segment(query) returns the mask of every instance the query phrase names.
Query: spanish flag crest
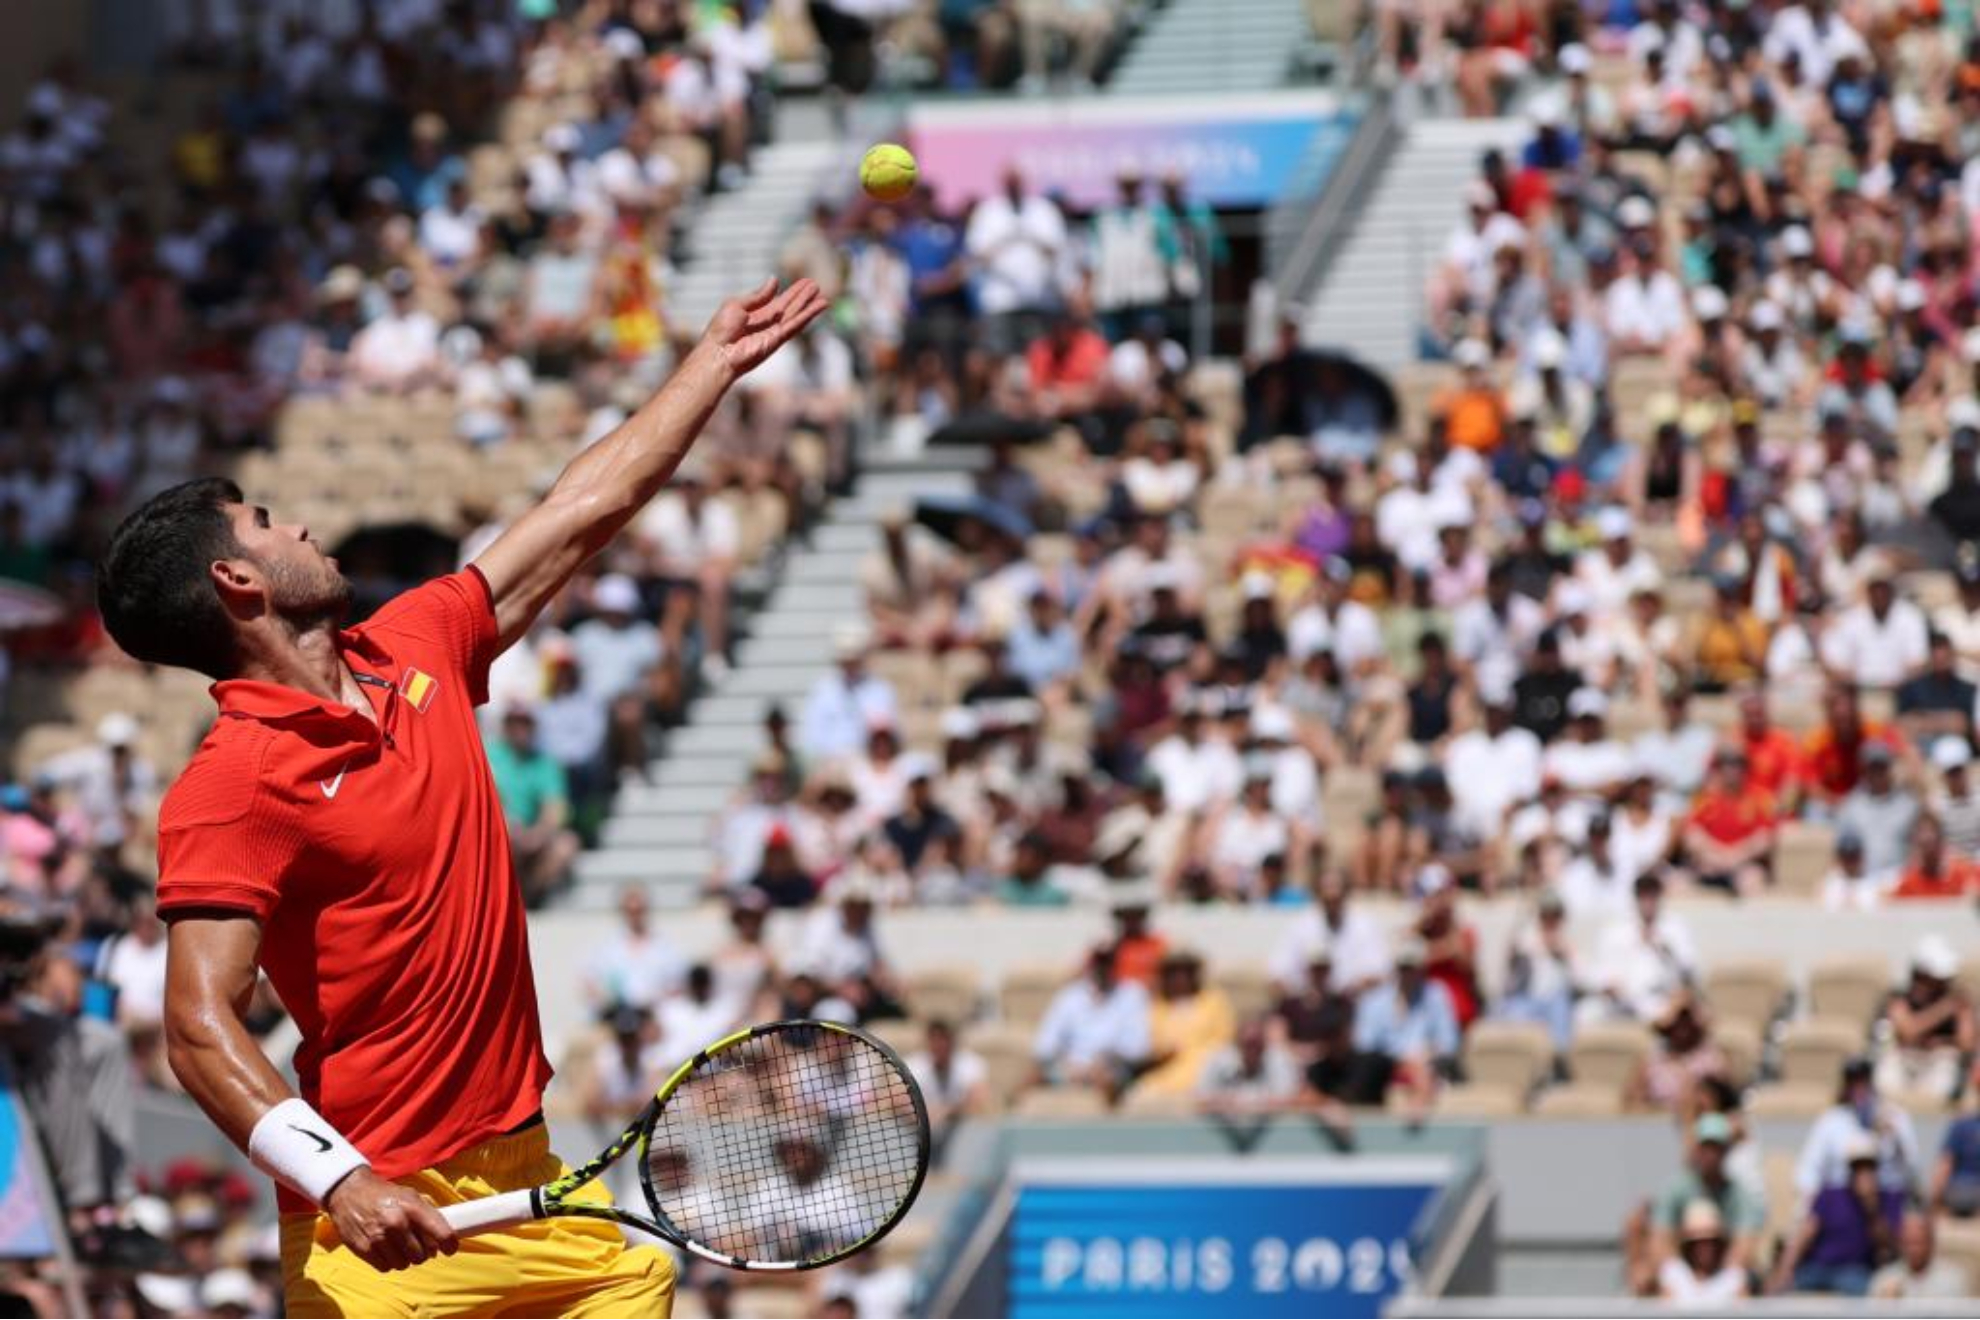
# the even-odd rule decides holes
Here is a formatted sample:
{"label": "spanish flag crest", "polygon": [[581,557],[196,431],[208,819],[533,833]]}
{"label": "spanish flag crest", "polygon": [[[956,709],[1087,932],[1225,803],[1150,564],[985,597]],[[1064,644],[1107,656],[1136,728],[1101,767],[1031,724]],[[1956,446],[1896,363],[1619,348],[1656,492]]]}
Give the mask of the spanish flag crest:
{"label": "spanish flag crest", "polygon": [[436,678],[413,666],[407,669],[402,678],[400,688],[402,695],[415,710],[424,714],[438,690],[438,683]]}

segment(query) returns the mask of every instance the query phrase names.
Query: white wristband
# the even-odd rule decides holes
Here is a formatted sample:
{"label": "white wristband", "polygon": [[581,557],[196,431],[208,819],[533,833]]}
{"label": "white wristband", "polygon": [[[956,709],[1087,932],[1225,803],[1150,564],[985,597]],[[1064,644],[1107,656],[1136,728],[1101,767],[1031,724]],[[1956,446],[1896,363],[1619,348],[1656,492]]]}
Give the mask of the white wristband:
{"label": "white wristband", "polygon": [[249,1138],[248,1152],[254,1165],[320,1206],[341,1179],[360,1167],[368,1167],[366,1158],[302,1099],[291,1097],[268,1110],[256,1124]]}

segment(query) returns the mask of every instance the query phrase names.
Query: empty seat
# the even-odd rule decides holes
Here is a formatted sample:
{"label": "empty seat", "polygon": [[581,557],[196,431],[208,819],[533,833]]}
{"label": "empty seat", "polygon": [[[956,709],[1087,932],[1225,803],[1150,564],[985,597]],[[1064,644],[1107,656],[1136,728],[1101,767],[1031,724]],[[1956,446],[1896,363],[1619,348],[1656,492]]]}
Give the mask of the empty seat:
{"label": "empty seat", "polygon": [[1055,963],[1016,967],[1005,974],[999,991],[999,1009],[1004,1022],[1015,1025],[1032,1025],[1041,1020],[1049,1004],[1069,978],[1068,968]]}
{"label": "empty seat", "polygon": [[866,1030],[893,1049],[905,1060],[920,1052],[925,1047],[926,1027],[922,1021],[903,1019],[887,1019],[866,1024]]}
{"label": "empty seat", "polygon": [[1721,1023],[1740,1022],[1762,1027],[1772,1022],[1787,995],[1790,980],[1785,966],[1779,959],[1754,957],[1718,961],[1706,970],[1702,987],[1706,1002],[1715,1020]]}
{"label": "empty seat", "polygon": [[1749,1021],[1727,1020],[1716,1023],[1713,1029],[1713,1039],[1725,1056],[1728,1078],[1736,1085],[1742,1086],[1752,1081],[1756,1074],[1763,1049],[1763,1040],[1760,1028]]}
{"label": "empty seat", "polygon": [[941,1019],[959,1027],[974,1017],[981,998],[981,982],[974,971],[946,968],[921,971],[908,976],[904,987],[906,1003],[915,1017],[925,1023]]}
{"label": "empty seat", "polygon": [[1380,799],[1380,781],[1374,771],[1360,767],[1337,767],[1328,771],[1324,779],[1322,797],[1323,817],[1329,830],[1362,824],[1367,815],[1375,809]]}
{"label": "empty seat", "polygon": [[1465,1044],[1464,1057],[1466,1075],[1473,1085],[1508,1088],[1522,1100],[1547,1073],[1554,1054],[1552,1042],[1545,1028],[1535,1023],[1488,1020],[1474,1025]]}
{"label": "empty seat", "polygon": [[1020,1091],[1032,1070],[1032,1029],[1027,1026],[996,1025],[973,1031],[968,1039],[968,1047],[984,1059],[992,1102],[1001,1108]]}
{"label": "empty seat", "polygon": [[1128,1091],[1119,1109],[1122,1114],[1146,1118],[1175,1118],[1191,1116],[1197,1112],[1198,1106],[1196,1098],[1190,1094],[1167,1091],[1152,1091],[1142,1088]]}
{"label": "empty seat", "polygon": [[1801,1083],[1778,1083],[1756,1086],[1748,1094],[1744,1110],[1753,1119],[1769,1118],[1810,1119],[1822,1113],[1834,1103],[1835,1091],[1833,1080],[1828,1085],[1816,1085]]}
{"label": "empty seat", "polygon": [[1526,1090],[1501,1085],[1474,1082],[1446,1088],[1437,1096],[1433,1114],[1440,1119],[1487,1119],[1516,1117],[1526,1110]]}
{"label": "empty seat", "polygon": [[1817,1018],[1790,1024],[1781,1036],[1779,1051],[1780,1074],[1782,1082],[1834,1088],[1845,1060],[1863,1051],[1866,1041],[1865,1029],[1852,1020],[1824,1019]]}
{"label": "empty seat", "polygon": [[1865,1028],[1881,1009],[1892,988],[1893,979],[1888,961],[1879,955],[1826,959],[1810,969],[1808,980],[1810,1016],[1855,1024]]}
{"label": "empty seat", "polygon": [[1034,1088],[1021,1096],[1011,1111],[1016,1117],[1046,1120],[1081,1120],[1102,1118],[1110,1111],[1105,1097],[1095,1090],[1081,1087]]}
{"label": "empty seat", "polygon": [[1774,876],[1776,889],[1784,895],[1800,897],[1812,896],[1833,864],[1836,831],[1831,826],[1801,821],[1786,821],[1779,828],[1774,856]]}
{"label": "empty seat", "polygon": [[1635,1074],[1652,1046],[1649,1029],[1638,1022],[1592,1024],[1578,1029],[1569,1052],[1570,1072],[1575,1084],[1607,1086],[1619,1093]]}
{"label": "empty seat", "polygon": [[1534,1107],[1535,1114],[1552,1118],[1594,1118],[1615,1116],[1623,1113],[1623,1093],[1620,1084],[1612,1086],[1604,1082],[1577,1082],[1548,1089],[1541,1094]]}
{"label": "empty seat", "polygon": [[1268,973],[1262,966],[1226,967],[1215,972],[1214,983],[1224,990],[1238,1019],[1256,1016],[1269,1011],[1275,1001],[1274,986]]}

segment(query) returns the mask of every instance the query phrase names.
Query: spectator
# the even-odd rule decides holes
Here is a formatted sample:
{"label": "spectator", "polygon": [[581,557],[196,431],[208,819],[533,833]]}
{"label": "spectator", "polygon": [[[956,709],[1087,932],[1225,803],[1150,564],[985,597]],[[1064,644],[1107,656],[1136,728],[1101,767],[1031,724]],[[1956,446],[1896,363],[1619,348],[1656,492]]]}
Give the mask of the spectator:
{"label": "spectator", "polygon": [[1113,950],[1101,946],[1090,953],[1084,973],[1062,989],[1049,1006],[1033,1042],[1033,1084],[1090,1086],[1111,1099],[1118,1097],[1150,1054],[1148,994],[1140,983],[1115,977]]}
{"label": "spectator", "polygon": [[490,766],[507,821],[515,869],[527,900],[533,905],[540,904],[564,882],[581,843],[569,826],[570,802],[563,766],[538,747],[536,717],[527,706],[517,706],[504,713],[501,739],[488,747]]}
{"label": "spectator", "polygon": [[397,266],[386,274],[381,284],[389,300],[387,309],[371,319],[350,343],[348,365],[351,379],[358,385],[383,392],[408,392],[435,382],[440,375],[439,324],[432,315],[414,306],[415,278],[409,270]]}
{"label": "spectator", "polygon": [[94,743],[50,759],[37,768],[36,774],[68,790],[89,826],[89,839],[96,848],[121,849],[144,814],[152,807],[160,784],[153,764],[138,748],[139,722],[124,712],[111,712],[97,721]]}
{"label": "spectator", "polygon": [[1897,1256],[1896,1241],[1904,1209],[1904,1193],[1880,1183],[1877,1140],[1861,1133],[1852,1136],[1838,1152],[1847,1170],[1845,1179],[1823,1185],[1814,1195],[1808,1211],[1776,1263],[1772,1291],[1785,1291],[1790,1284],[1798,1292],[1828,1292],[1851,1296],[1865,1296],[1873,1273]]}
{"label": "spectator", "polygon": [[1963,899],[1980,886],[1980,867],[1970,860],[1952,856],[1946,851],[1942,829],[1935,817],[1920,814],[1910,831],[1911,849],[1887,895],[1893,900]]}
{"label": "spectator", "polygon": [[616,1006],[628,1006],[650,1012],[679,987],[686,970],[686,962],[671,942],[651,926],[649,900],[644,886],[629,883],[620,891],[619,906],[622,928],[597,954],[585,978],[586,995],[596,1009],[604,1011]]}
{"label": "spectator", "polygon": [[1957,675],[1956,655],[1949,639],[1936,632],[1929,635],[1927,670],[1902,684],[1897,691],[1898,726],[1916,747],[1931,748],[1936,759],[1938,743],[1943,740],[1955,748],[1970,748],[1973,738],[1976,701],[1980,699],[1980,687]]}
{"label": "spectator", "polygon": [[1034,693],[1044,694],[1064,692],[1064,686],[1078,678],[1082,663],[1078,638],[1051,591],[1041,588],[1031,594],[1027,613],[1015,622],[1005,641],[1007,662],[1011,671]]}
{"label": "spectator", "polygon": [[1645,1291],[1661,1275],[1667,1263],[1681,1256],[1684,1217],[1701,1202],[1717,1212],[1725,1250],[1724,1266],[1745,1272],[1755,1267],[1766,1218],[1766,1204],[1754,1190],[1729,1174],[1727,1156],[1736,1136],[1732,1125],[1724,1115],[1710,1112],[1697,1118],[1689,1127],[1690,1140],[1685,1166],[1651,1204],[1649,1249],[1633,1272],[1638,1291]]}
{"label": "spectator", "polygon": [[1905,1213],[1898,1229],[1897,1258],[1881,1268],[1872,1276],[1866,1295],[1877,1300],[1956,1299],[1968,1296],[1971,1286],[1967,1269],[1951,1261],[1936,1258],[1936,1230],[1930,1214],[1912,1210]]}
{"label": "spectator", "polygon": [[1568,935],[1567,906],[1556,891],[1546,889],[1537,900],[1535,918],[1517,928],[1509,954],[1505,989],[1493,1015],[1507,1020],[1535,1022],[1547,1027],[1556,1051],[1564,1055],[1572,1041],[1574,1007],[1592,979]]}
{"label": "spectator", "polygon": [[906,1059],[909,1070],[922,1088],[936,1142],[943,1146],[958,1122],[981,1115],[989,1111],[991,1096],[988,1066],[981,1055],[959,1044],[954,1026],[945,1019],[936,1019],[928,1022],[923,1048]]}
{"label": "spectator", "polygon": [[770,907],[799,908],[808,906],[818,894],[819,880],[800,860],[791,831],[782,825],[774,825],[766,835],[758,868],[748,882]]}
{"label": "spectator", "polygon": [[1814,1122],[1796,1163],[1795,1187],[1806,1198],[1823,1189],[1845,1185],[1851,1177],[1850,1162],[1861,1152],[1857,1143],[1867,1137],[1880,1186],[1890,1192],[1903,1193],[1914,1187],[1922,1172],[1915,1135],[1907,1113],[1877,1093],[1873,1083],[1873,1065],[1867,1057],[1857,1057],[1844,1062],[1837,1101]]}
{"label": "spectator", "polygon": [[1238,1023],[1232,1042],[1222,1046],[1206,1060],[1195,1087],[1196,1102],[1205,1113],[1225,1115],[1269,1114],[1292,1108],[1300,1098],[1301,1072],[1289,1049],[1272,1039],[1266,1020],[1254,1018]]}
{"label": "spectator", "polygon": [[1169,282],[1162,251],[1163,215],[1157,204],[1143,198],[1143,183],[1139,170],[1130,163],[1116,172],[1117,204],[1100,210],[1093,220],[1091,255],[1094,304],[1107,328],[1110,340],[1118,342],[1128,338],[1129,330],[1150,314],[1159,315],[1168,298]]}
{"label": "spectator", "polygon": [[1743,750],[1725,747],[1715,756],[1713,775],[1691,810],[1682,834],[1682,849],[1700,884],[1750,898],[1772,883],[1771,866],[1776,837],[1777,806],[1771,797],[1752,783]]}
{"label": "spectator", "polygon": [[1706,1078],[1722,1075],[1728,1069],[1725,1055],[1711,1039],[1709,1019],[1702,1006],[1689,991],[1673,995],[1660,1016],[1650,1024],[1659,1039],[1625,1090],[1629,1107],[1665,1110],[1676,1114],[1682,1123],[1697,1115],[1701,1103],[1695,1091]]}
{"label": "spectator", "polygon": [[[1861,780],[1842,800],[1834,816],[1837,828],[1855,833],[1864,843],[1866,867],[1874,871],[1897,871],[1904,862],[1907,843],[1915,844],[1914,826],[1921,816],[1917,797],[1896,781],[1894,753],[1883,743],[1866,744],[1861,754]],[[1934,845],[1941,843],[1935,821],[1932,831]]]}
{"label": "spectator", "polygon": [[1710,1309],[1723,1307],[1749,1295],[1748,1272],[1731,1261],[1726,1228],[1719,1208],[1709,1201],[1700,1201],[1686,1207],[1680,1220],[1678,1251],[1661,1266],[1657,1279],[1658,1298],[1680,1307]]}
{"label": "spectator", "polygon": [[1935,1163],[1928,1196],[1928,1210],[1966,1220],[1980,1213],[1980,1113],[1969,1108],[1953,1119],[1946,1129],[1940,1154]]}
{"label": "spectator", "polygon": [[1314,904],[1296,914],[1272,959],[1272,974],[1282,989],[1300,986],[1306,981],[1306,969],[1319,950],[1326,949],[1331,959],[1331,984],[1354,998],[1389,978],[1392,970],[1389,940],[1369,913],[1351,906],[1348,884],[1339,872],[1322,868],[1311,879]]}
{"label": "spectator", "polygon": [[1836,840],[1834,866],[1824,879],[1820,891],[1824,908],[1831,911],[1869,911],[1881,906],[1896,878],[1892,873],[1870,873],[1865,861],[1863,840],[1852,831],[1839,834]]}
{"label": "spectator", "polygon": [[977,271],[975,293],[978,309],[992,321],[988,329],[991,351],[1006,351],[1028,340],[1040,317],[1059,305],[1058,273],[1069,237],[1060,208],[1043,196],[1027,195],[1023,175],[1013,167],[1004,173],[1002,191],[979,202],[971,213],[963,244]]}
{"label": "spectator", "polygon": [[864,671],[868,635],[855,625],[843,625],[834,635],[834,654],[838,670],[819,679],[809,694],[800,726],[800,747],[805,756],[818,760],[847,756],[866,742],[870,729],[876,725],[892,725],[897,717],[895,694],[890,684]]}
{"label": "spectator", "polygon": [[714,496],[703,472],[685,467],[639,517],[637,531],[647,550],[645,567],[649,576],[659,581],[666,596],[661,631],[670,652],[682,650],[690,620],[698,626],[704,673],[712,680],[728,672],[730,645],[729,622],[731,585],[739,564],[743,534],[733,506]]}
{"label": "spectator", "polygon": [[1165,953],[1157,970],[1155,996],[1150,1008],[1148,1069],[1135,1084],[1137,1089],[1156,1094],[1184,1095],[1196,1093],[1206,1064],[1220,1051],[1227,1047],[1233,1036],[1235,1017],[1229,998],[1220,986],[1204,986],[1201,958],[1191,952],[1178,950]]}
{"label": "spectator", "polygon": [[1656,1020],[1672,997],[1696,981],[1699,967],[1689,926],[1677,915],[1663,910],[1664,883],[1655,873],[1640,876],[1634,884],[1634,911],[1609,923],[1601,936],[1595,961],[1598,995],[1584,1002],[1584,1014],[1605,1012],[1645,1021]]}
{"label": "spectator", "polygon": [[1443,984],[1426,975],[1427,952],[1422,942],[1413,938],[1402,942],[1395,951],[1393,980],[1368,992],[1359,1003],[1354,1031],[1354,1046],[1375,1078],[1368,1089],[1378,1097],[1393,1088],[1401,1088],[1413,1113],[1425,1112],[1434,1099],[1441,1075],[1453,1065],[1460,1041],[1458,1018]]}
{"label": "spectator", "polygon": [[1896,689],[1926,666],[1930,654],[1927,622],[1917,606],[1898,597],[1891,565],[1880,559],[1868,570],[1865,601],[1842,612],[1823,636],[1822,662],[1838,681],[1862,687]]}
{"label": "spectator", "polygon": [[1931,745],[1931,763],[1942,775],[1941,787],[1929,797],[1928,808],[1939,820],[1949,849],[1957,856],[1972,857],[1980,853],[1980,788],[1971,772],[1972,748],[1965,738],[1940,738]]}
{"label": "spectator", "polygon": [[1890,1033],[1877,1066],[1876,1083],[1879,1091],[1895,1095],[1928,1095],[1951,1100],[1960,1090],[1963,1069],[1974,1053],[1976,1041],[1974,1006],[1969,993],[1955,982],[1961,971],[1957,954],[1943,937],[1935,934],[1922,939],[1913,954],[1906,987],[1886,1005],[1883,1016]]}
{"label": "spectator", "polygon": [[609,573],[597,579],[590,594],[594,615],[571,630],[570,646],[583,676],[583,691],[601,706],[607,706],[626,694],[642,694],[655,701],[666,694],[658,679],[667,654],[658,630],[644,615],[644,604],[637,583],[625,574]]}
{"label": "spectator", "polygon": [[1811,809],[1825,819],[1857,785],[1873,747],[1892,753],[1895,735],[1879,722],[1863,719],[1855,689],[1845,684],[1833,684],[1824,700],[1825,722],[1806,737],[1801,759],[1802,775]]}

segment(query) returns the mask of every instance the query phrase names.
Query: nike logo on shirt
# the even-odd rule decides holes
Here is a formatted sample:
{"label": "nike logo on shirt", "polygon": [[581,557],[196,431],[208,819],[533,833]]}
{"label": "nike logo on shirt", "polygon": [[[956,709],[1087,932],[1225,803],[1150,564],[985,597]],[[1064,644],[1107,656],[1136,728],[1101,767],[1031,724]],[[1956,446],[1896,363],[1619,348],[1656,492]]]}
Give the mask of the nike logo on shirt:
{"label": "nike logo on shirt", "polygon": [[326,799],[334,799],[339,791],[348,767],[347,763],[345,766],[340,768],[338,775],[333,780],[319,781],[319,787]]}

